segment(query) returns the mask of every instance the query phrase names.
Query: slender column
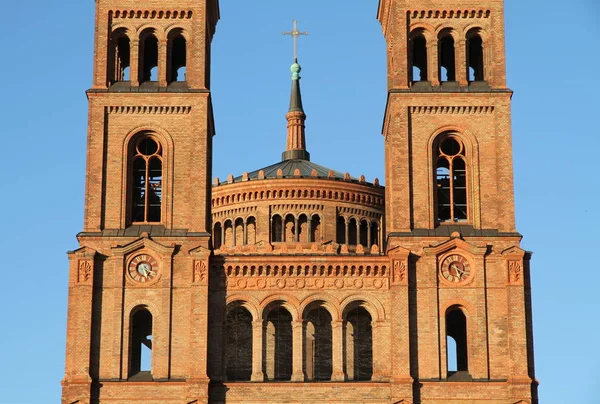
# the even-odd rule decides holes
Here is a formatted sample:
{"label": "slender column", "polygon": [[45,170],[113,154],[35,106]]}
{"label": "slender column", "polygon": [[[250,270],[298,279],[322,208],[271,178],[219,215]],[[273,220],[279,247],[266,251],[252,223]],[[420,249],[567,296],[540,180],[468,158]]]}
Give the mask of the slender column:
{"label": "slender column", "polygon": [[307,242],[311,242],[312,226],[312,217],[308,216],[307,219],[307,235],[306,240]]}
{"label": "slender column", "polygon": [[158,44],[159,48],[158,51],[159,55],[158,60],[158,83],[159,87],[165,87],[167,84],[167,50],[168,44],[166,40],[160,40]]}
{"label": "slender column", "polygon": [[225,246],[225,232],[226,228],[224,224],[223,225],[221,229],[221,236],[220,234],[221,240],[221,248],[224,248]]}
{"label": "slender column", "polygon": [[462,86],[468,86],[468,70],[466,52],[466,42],[463,38],[455,43],[455,51],[456,79],[460,84]]}
{"label": "slender column", "polygon": [[251,381],[264,381],[264,374],[262,370],[263,355],[262,354],[264,326],[262,320],[254,320],[252,323],[253,336],[252,343],[252,370]]}
{"label": "slender column", "polygon": [[294,240],[295,242],[299,242],[299,232],[298,221],[298,217],[294,217]]}
{"label": "slender column", "polygon": [[437,38],[433,38],[428,44],[427,48],[428,58],[428,74],[429,80],[433,86],[440,86],[439,74],[438,53],[438,42]]}
{"label": "slender column", "polygon": [[243,245],[247,245],[248,243],[247,223],[247,220],[246,219],[243,223]]}
{"label": "slender column", "polygon": [[232,246],[235,247],[236,245],[236,223],[234,222],[232,222]]}
{"label": "slender column", "polygon": [[303,369],[303,355],[304,343],[303,339],[304,321],[302,320],[292,321],[293,335],[293,364],[292,381],[305,381],[305,375]]}
{"label": "slender column", "polygon": [[139,39],[133,39],[130,44],[131,48],[130,49],[130,83],[132,87],[139,86]]}
{"label": "slender column", "polygon": [[370,248],[371,246],[371,231],[372,223],[368,223],[367,232],[367,247]]}
{"label": "slender column", "polygon": [[348,245],[349,245],[349,222],[344,217],[345,223],[345,244]]}
{"label": "slender column", "polygon": [[358,220],[355,222],[357,223],[356,226],[357,227],[356,232],[356,245],[359,245],[361,240],[361,232],[360,230],[361,222],[362,221]]}
{"label": "slender column", "polygon": [[331,379],[333,381],[344,381],[346,376],[344,372],[343,365],[343,325],[342,321],[332,321],[332,351],[333,373]]}

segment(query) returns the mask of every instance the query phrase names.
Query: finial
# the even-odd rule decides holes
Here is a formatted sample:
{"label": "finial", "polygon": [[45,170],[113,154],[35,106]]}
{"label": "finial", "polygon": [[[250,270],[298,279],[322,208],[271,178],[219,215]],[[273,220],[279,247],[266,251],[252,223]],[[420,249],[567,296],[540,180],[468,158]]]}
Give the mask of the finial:
{"label": "finial", "polygon": [[296,81],[300,79],[300,75],[299,74],[301,71],[301,66],[298,64],[297,59],[296,59],[292,65],[291,64],[290,70],[292,73],[292,80],[296,80]]}

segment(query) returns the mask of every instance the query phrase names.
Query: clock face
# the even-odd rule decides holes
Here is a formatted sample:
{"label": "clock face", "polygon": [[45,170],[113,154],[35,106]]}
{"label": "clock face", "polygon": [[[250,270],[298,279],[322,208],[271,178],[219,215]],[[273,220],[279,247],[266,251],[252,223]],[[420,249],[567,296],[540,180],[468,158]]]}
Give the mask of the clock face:
{"label": "clock face", "polygon": [[146,254],[142,254],[135,257],[130,263],[128,269],[129,278],[138,283],[148,283],[156,280],[159,273],[158,262],[151,256]]}
{"label": "clock face", "polygon": [[471,278],[472,272],[470,264],[468,260],[464,257],[460,255],[454,254],[445,258],[442,263],[440,272],[442,278],[448,282],[455,283],[461,283]]}

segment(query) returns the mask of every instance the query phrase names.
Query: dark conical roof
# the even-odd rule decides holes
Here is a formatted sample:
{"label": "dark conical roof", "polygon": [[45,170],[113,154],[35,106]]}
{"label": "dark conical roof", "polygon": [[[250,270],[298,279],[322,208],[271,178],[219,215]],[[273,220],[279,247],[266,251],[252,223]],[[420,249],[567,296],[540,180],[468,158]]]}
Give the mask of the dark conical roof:
{"label": "dark conical roof", "polygon": [[[264,179],[283,178],[296,178],[300,177],[315,178],[344,179],[345,174],[320,165],[304,159],[288,159],[249,173],[248,174],[248,180],[254,180],[258,179],[260,171],[264,171]],[[241,181],[243,176],[239,176],[234,179],[235,182]],[[313,176],[313,170],[316,170],[316,176]],[[281,170],[281,175],[277,175],[278,170]],[[333,177],[329,177],[330,172],[333,172]],[[295,174],[297,169],[299,173],[299,176]],[[356,180],[358,179],[350,177],[351,180]]]}

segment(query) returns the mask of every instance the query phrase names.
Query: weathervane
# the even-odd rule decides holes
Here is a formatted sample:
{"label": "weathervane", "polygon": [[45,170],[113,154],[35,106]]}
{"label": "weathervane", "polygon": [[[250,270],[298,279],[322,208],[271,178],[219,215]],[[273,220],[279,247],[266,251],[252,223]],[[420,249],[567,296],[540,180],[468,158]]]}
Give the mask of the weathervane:
{"label": "weathervane", "polygon": [[308,35],[308,32],[302,32],[298,31],[297,26],[297,21],[293,19],[293,27],[292,31],[288,32],[283,31],[283,35],[290,35],[293,37],[294,47],[294,60],[297,60],[297,40],[300,35]]}

